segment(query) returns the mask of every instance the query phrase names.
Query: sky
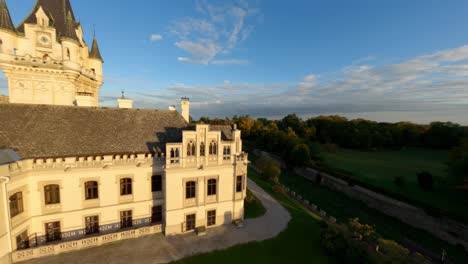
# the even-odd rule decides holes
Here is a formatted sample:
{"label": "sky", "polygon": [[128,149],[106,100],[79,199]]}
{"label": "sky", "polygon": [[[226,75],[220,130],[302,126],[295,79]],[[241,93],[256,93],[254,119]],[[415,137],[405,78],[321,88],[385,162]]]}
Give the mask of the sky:
{"label": "sky", "polygon": [[[166,109],[170,105],[178,105],[181,97],[189,97],[191,101],[191,115],[195,118],[206,116],[222,118],[248,114],[253,117],[280,118],[290,113],[295,113],[304,118],[320,115],[338,114],[353,118],[364,118],[385,122],[406,121],[428,123],[435,120],[455,122],[468,125],[468,1],[464,0],[352,0],[290,0],[286,1],[272,0],[159,0],[155,1],[141,0],[71,0],[75,15],[83,25],[86,43],[91,43],[94,25],[104,61],[104,84],[100,93],[100,106],[114,106],[123,89],[126,96],[135,101],[135,107]],[[16,26],[32,10],[35,0],[6,0]]]}

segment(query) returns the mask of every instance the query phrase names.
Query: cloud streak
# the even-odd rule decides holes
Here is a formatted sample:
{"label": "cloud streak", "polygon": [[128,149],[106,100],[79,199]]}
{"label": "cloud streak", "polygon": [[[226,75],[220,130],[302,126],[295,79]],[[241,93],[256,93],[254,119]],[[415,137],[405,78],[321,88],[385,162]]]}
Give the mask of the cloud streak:
{"label": "cloud streak", "polygon": [[252,6],[251,2],[244,0],[234,0],[233,2],[215,5],[205,0],[196,0],[196,7],[197,17],[190,17],[175,21],[169,26],[169,31],[176,36],[178,40],[173,44],[178,48],[185,52],[186,56],[179,56],[177,60],[197,64],[212,64],[216,65],[239,64],[245,64],[249,62],[245,59],[233,58],[231,56],[236,47],[247,39],[255,27],[255,19],[260,13],[259,9]]}

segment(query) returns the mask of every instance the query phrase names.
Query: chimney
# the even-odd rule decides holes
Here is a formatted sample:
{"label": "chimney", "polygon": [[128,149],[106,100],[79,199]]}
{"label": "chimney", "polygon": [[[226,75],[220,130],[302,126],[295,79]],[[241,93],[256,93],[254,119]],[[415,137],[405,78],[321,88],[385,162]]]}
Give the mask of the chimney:
{"label": "chimney", "polygon": [[127,99],[124,95],[124,91],[122,91],[122,96],[119,100],[118,98],[118,108],[129,109],[133,108],[133,100],[129,99]]}
{"label": "chimney", "polygon": [[189,98],[185,97],[182,97],[181,100],[180,105],[181,103],[181,114],[182,116],[186,121],[188,124],[190,121],[190,102]]}
{"label": "chimney", "polygon": [[176,107],[173,105],[172,105],[168,107],[168,110],[172,111],[176,111]]}

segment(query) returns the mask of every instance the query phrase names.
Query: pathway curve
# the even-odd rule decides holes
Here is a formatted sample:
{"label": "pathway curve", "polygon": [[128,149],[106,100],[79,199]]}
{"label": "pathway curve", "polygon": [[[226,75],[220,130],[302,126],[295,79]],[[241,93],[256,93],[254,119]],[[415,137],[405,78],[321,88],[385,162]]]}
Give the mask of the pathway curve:
{"label": "pathway curve", "polygon": [[95,263],[118,264],[144,264],[165,263],[181,259],[196,254],[209,252],[215,250],[225,249],[235,245],[255,241],[260,241],[275,237],[286,228],[291,217],[288,211],[253,181],[248,178],[248,188],[262,203],[266,209],[266,213],[261,217],[253,219],[248,219],[244,221],[244,228],[238,229],[233,225],[226,225],[210,229],[208,229],[206,235],[198,237],[193,233],[166,237],[161,234],[147,236],[139,238],[121,241],[97,247],[26,261],[20,263],[29,264],[72,264]]}

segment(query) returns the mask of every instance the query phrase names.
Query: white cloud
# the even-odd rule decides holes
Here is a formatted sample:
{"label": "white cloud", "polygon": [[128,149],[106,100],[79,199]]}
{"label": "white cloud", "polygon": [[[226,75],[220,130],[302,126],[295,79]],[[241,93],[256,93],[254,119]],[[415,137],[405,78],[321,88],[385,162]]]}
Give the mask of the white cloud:
{"label": "white cloud", "polygon": [[[168,30],[179,38],[175,45],[186,52],[190,54],[190,57],[182,56],[178,58],[181,61],[199,64],[245,64],[249,61],[225,57],[234,51],[238,45],[247,39],[255,27],[255,19],[260,13],[258,9],[251,6],[250,1],[240,0],[235,0],[230,3],[226,3],[215,5],[210,3],[206,0],[198,0],[196,3],[196,11],[200,17],[190,17],[173,22]],[[186,45],[180,45],[180,43],[190,43],[191,48],[187,48]]]}
{"label": "white cloud", "polygon": [[150,36],[150,40],[153,42],[157,42],[163,40],[163,37],[161,35],[157,34],[153,34]]}

